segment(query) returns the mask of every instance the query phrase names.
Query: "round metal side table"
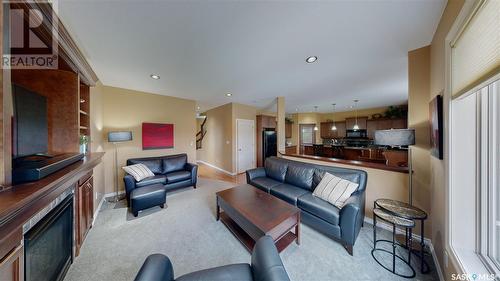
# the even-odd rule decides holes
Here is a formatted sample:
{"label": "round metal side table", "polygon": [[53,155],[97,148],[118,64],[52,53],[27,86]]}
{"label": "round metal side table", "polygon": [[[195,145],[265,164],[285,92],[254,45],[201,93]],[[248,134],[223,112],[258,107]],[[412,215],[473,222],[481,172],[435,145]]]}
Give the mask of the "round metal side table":
{"label": "round metal side table", "polygon": [[421,228],[420,239],[420,251],[416,251],[413,247],[411,240],[411,233],[409,234],[407,229],[405,234],[405,243],[410,252],[416,255],[420,260],[420,269],[421,273],[428,273],[430,269],[429,265],[425,262],[424,257],[425,252],[424,251],[425,246],[424,239],[424,221],[428,218],[427,213],[419,208],[414,206],[407,203],[396,200],[388,199],[377,199],[374,203],[374,208],[379,208],[393,215],[406,219],[414,221],[420,221]]}
{"label": "round metal side table", "polygon": [[[407,259],[396,253],[396,248],[399,247],[405,248],[405,245],[401,244],[396,241],[396,228],[399,227],[405,228],[410,234],[409,239],[411,244],[412,235],[411,237],[412,230],[415,226],[415,221],[399,217],[385,211],[385,210],[378,208],[373,208],[373,247],[371,254],[376,262],[385,269],[398,276],[406,278],[412,278],[416,276],[416,273],[411,264],[411,252],[409,249]],[[392,225],[392,240],[381,239],[377,239],[377,230],[376,226],[378,218]],[[390,268],[386,265],[383,264],[375,254],[377,252],[381,252],[389,254],[392,256],[392,268]],[[407,274],[396,270],[396,258],[405,264],[409,268],[411,273]],[[382,248],[377,248],[377,244],[382,242],[389,243],[392,245],[392,252]]]}

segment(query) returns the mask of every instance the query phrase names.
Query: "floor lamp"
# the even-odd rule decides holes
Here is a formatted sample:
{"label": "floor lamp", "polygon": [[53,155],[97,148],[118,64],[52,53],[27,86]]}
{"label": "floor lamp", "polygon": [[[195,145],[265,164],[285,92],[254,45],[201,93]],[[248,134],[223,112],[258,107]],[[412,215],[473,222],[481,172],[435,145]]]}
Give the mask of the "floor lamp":
{"label": "floor lamp", "polygon": [[393,148],[400,148],[400,149],[404,146],[408,146],[408,159],[409,181],[409,198],[408,203],[412,206],[412,191],[413,187],[412,180],[413,173],[412,164],[412,152],[410,146],[415,144],[415,129],[392,129],[390,130],[379,130],[375,131],[375,144],[378,145],[389,146]]}
{"label": "floor lamp", "polygon": [[115,176],[115,195],[113,196],[108,198],[107,201],[113,203],[120,201],[124,197],[119,195],[118,186],[118,161],[117,152],[118,154],[117,144],[121,142],[131,141],[132,139],[132,132],[130,131],[117,131],[113,132],[109,132],[108,135],[108,142],[113,143],[115,150],[114,156],[115,160],[114,172]]}

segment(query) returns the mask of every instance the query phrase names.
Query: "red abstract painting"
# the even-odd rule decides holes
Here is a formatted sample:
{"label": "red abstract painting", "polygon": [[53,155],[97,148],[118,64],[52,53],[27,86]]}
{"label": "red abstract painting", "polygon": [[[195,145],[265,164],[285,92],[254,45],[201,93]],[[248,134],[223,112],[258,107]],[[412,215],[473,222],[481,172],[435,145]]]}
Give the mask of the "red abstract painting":
{"label": "red abstract painting", "polygon": [[174,147],[174,124],[146,123],[142,123],[142,138],[143,150],[157,149],[172,148]]}

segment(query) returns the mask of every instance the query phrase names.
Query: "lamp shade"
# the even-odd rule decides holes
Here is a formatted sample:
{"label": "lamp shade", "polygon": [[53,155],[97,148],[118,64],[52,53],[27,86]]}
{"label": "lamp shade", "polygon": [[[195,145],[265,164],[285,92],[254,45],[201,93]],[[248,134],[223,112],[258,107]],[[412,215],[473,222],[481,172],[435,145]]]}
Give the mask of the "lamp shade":
{"label": "lamp shade", "polygon": [[108,142],[118,142],[131,141],[132,139],[132,132],[130,131],[116,131],[114,132],[109,132],[108,135]]}
{"label": "lamp shade", "polygon": [[390,130],[379,130],[375,131],[374,143],[377,145],[392,146],[406,146],[415,144],[415,129],[392,129]]}

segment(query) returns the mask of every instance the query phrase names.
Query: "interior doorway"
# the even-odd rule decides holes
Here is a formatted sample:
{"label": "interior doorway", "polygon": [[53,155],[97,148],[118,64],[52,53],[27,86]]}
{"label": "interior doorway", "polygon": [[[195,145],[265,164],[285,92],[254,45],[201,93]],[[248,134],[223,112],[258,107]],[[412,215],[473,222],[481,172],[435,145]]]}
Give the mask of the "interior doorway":
{"label": "interior doorway", "polygon": [[256,139],[255,134],[255,120],[236,119],[236,167],[237,173],[242,173],[247,170],[255,168],[255,158],[256,154],[255,149],[255,143]]}
{"label": "interior doorway", "polygon": [[315,125],[317,124],[299,124],[299,134],[300,154],[304,154],[304,145],[312,145],[316,143],[316,133],[314,129]]}

